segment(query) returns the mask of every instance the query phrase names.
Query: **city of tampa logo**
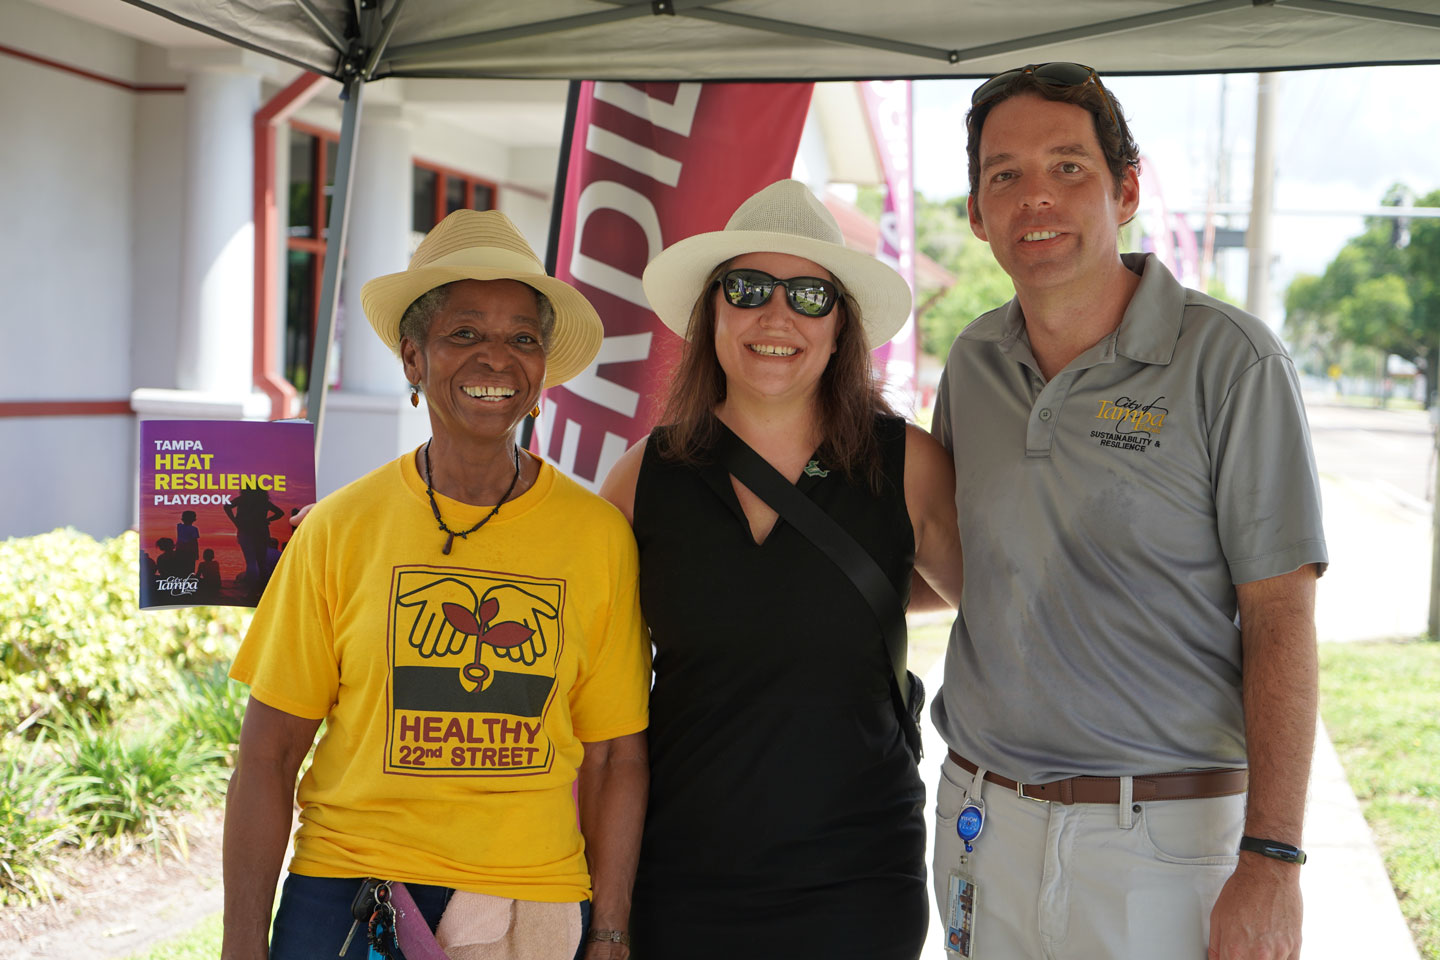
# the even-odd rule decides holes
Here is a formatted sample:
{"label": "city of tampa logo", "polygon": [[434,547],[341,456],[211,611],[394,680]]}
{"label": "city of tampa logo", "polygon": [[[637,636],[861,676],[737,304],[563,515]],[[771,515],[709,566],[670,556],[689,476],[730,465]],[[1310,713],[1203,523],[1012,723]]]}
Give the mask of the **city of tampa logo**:
{"label": "city of tampa logo", "polygon": [[1160,404],[1164,397],[1158,397],[1148,403],[1126,396],[1112,400],[1100,400],[1096,419],[1109,422],[1110,426],[1105,429],[1092,429],[1090,436],[1096,439],[1103,446],[1125,450],[1145,452],[1151,448],[1160,446],[1158,435],[1163,428],[1168,409]]}

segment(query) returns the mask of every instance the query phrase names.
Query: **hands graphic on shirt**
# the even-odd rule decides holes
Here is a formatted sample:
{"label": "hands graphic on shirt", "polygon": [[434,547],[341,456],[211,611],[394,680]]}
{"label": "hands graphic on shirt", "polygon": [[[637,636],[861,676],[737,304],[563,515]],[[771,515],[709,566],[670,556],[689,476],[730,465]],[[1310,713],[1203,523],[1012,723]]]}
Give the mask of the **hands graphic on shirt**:
{"label": "hands graphic on shirt", "polygon": [[513,584],[501,584],[492,587],[480,598],[469,585],[453,577],[442,577],[396,598],[400,606],[416,610],[407,641],[425,659],[462,653],[472,638],[478,640],[473,662],[480,664],[481,644],[490,646],[500,655],[514,662],[531,666],[546,654],[549,647],[546,637],[547,621],[555,622],[559,612],[553,604]]}

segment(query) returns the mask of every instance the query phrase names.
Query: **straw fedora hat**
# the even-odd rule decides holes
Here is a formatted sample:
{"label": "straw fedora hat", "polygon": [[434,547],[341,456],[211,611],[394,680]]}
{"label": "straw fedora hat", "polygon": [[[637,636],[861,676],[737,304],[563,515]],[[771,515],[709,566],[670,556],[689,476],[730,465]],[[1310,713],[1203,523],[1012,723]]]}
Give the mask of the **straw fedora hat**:
{"label": "straw fedora hat", "polygon": [[668,328],[685,337],[696,300],[708,292],[700,288],[717,264],[746,253],[775,252],[799,256],[821,265],[843,284],[847,295],[858,304],[868,345],[873,349],[898,333],[908,317],[913,299],[908,284],[895,270],[871,256],[844,246],[843,237],[835,218],[804,184],[791,178],[768,185],[739,206],[722,231],[699,234],[679,241],[662,251],[645,269],[641,283],[652,307]]}
{"label": "straw fedora hat", "polygon": [[363,285],[360,296],[365,315],[381,339],[398,355],[400,342],[399,327],[402,316],[411,303],[430,290],[452,281],[510,279],[518,280],[545,294],[555,309],[555,325],[546,359],[546,388],[565,382],[584,370],[596,357],[603,339],[603,325],[596,311],[586,298],[567,283],[547,275],[542,264],[512,222],[499,211],[456,210],[436,225],[419,245],[406,271],[374,278]]}

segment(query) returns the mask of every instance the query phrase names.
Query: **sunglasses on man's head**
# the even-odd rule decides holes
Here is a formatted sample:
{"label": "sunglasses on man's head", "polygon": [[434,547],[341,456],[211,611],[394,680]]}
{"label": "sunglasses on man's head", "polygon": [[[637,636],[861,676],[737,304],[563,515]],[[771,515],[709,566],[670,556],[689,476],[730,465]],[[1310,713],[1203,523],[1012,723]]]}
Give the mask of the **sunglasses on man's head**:
{"label": "sunglasses on man's head", "polygon": [[978,87],[971,96],[972,107],[980,105],[999,95],[1009,83],[1019,76],[1032,75],[1037,82],[1056,87],[1077,87],[1089,83],[1094,83],[1106,105],[1113,127],[1118,130],[1119,124],[1108,92],[1093,68],[1077,63],[1059,61],[1040,64],[1031,64],[997,74]]}
{"label": "sunglasses on man's head", "polygon": [[742,308],[756,308],[769,301],[777,285],[784,285],[787,302],[792,309],[805,316],[818,318],[828,314],[839,299],[839,290],[833,282],[814,277],[776,278],[762,271],[750,269],[735,269],[724,274],[718,283],[730,305]]}

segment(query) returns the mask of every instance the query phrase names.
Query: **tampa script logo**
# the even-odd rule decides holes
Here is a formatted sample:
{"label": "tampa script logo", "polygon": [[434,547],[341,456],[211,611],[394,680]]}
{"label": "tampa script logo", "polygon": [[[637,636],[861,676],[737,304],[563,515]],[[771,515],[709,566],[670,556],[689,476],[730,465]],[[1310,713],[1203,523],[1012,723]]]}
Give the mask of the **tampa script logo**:
{"label": "tampa script logo", "polygon": [[194,573],[184,577],[169,576],[158,580],[156,586],[159,591],[166,592],[173,596],[184,596],[197,593],[199,584],[198,578]]}
{"label": "tampa script logo", "polygon": [[1148,403],[1126,396],[1112,400],[1100,400],[1096,419],[1109,422],[1109,428],[1092,430],[1091,437],[1097,439],[1100,445],[1120,449],[1144,452],[1151,448],[1161,446],[1158,436],[1162,430],[1169,409],[1160,405],[1164,397],[1158,397]]}

